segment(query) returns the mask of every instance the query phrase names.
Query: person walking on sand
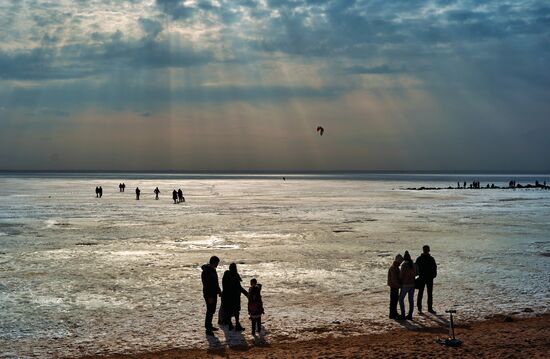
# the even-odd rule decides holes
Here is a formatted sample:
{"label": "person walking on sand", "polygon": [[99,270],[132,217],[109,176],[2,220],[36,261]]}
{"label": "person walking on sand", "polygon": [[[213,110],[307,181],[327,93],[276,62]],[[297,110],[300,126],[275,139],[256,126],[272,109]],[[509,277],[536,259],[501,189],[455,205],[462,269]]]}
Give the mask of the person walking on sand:
{"label": "person walking on sand", "polygon": [[181,189],[178,189],[177,193],[178,195],[178,202],[185,202],[185,200],[183,196],[183,193]]}
{"label": "person walking on sand", "polygon": [[[223,289],[221,297],[221,309],[223,306],[224,313],[229,325],[229,330],[235,329],[237,331],[243,331],[244,329],[239,321],[240,317],[241,304],[240,299],[241,293],[248,297],[248,293],[241,285],[242,280],[238,272],[236,263],[231,263],[229,266],[229,270],[225,271],[222,280],[222,287]],[[235,316],[235,328],[230,319]]]}
{"label": "person walking on sand", "polygon": [[205,329],[207,335],[214,335],[213,331],[217,331],[219,329],[212,326],[212,321],[216,308],[217,300],[217,296],[222,294],[219,285],[218,276],[216,270],[220,260],[217,256],[212,256],[210,259],[208,264],[205,264],[201,267],[202,271],[201,277],[203,288],[203,296],[206,304]]}
{"label": "person walking on sand", "polygon": [[258,283],[256,279],[254,278],[250,280],[250,285],[248,299],[248,311],[252,325],[252,335],[255,336],[256,334],[256,328],[259,334],[261,332],[261,316],[265,313],[264,310],[261,292],[262,285]]}
{"label": "person walking on sand", "polygon": [[96,197],[97,198],[99,198],[99,188],[97,185],[95,189]]}
{"label": "person walking on sand", "polygon": [[390,295],[389,318],[392,319],[397,319],[398,317],[397,306],[399,298],[399,290],[401,287],[400,274],[400,270],[399,266],[403,261],[403,256],[399,253],[395,258],[394,262],[390,267],[388,271],[388,275],[387,284],[390,288]]}
{"label": "person walking on sand", "polygon": [[172,195],[172,199],[173,197],[174,204],[176,204],[178,199],[178,195],[175,189],[174,188]]}
{"label": "person walking on sand", "polygon": [[135,194],[136,192],[136,200],[139,200],[140,194],[141,191],[140,191],[139,187],[136,187]]}
{"label": "person walking on sand", "polygon": [[122,183],[122,192],[126,191],[125,190],[125,186],[126,187],[125,183]]}
{"label": "person walking on sand", "polygon": [[99,192],[99,198],[102,198],[102,193],[103,191],[101,186],[100,185],[98,190]]}
{"label": "person walking on sand", "polygon": [[[410,255],[408,251],[406,251],[403,257],[404,261],[401,265],[400,272],[401,290],[399,298],[399,302],[401,313],[400,320],[404,319],[411,320],[414,308],[414,299],[415,281],[416,271],[415,266]],[[408,294],[409,311],[405,317],[405,310],[404,299]]]}
{"label": "person walking on sand", "polygon": [[437,313],[433,308],[433,281],[437,276],[437,265],[435,259],[430,254],[430,247],[427,245],[423,245],[423,252],[416,260],[416,264],[419,276],[418,281],[417,307],[420,314],[422,314],[422,304],[424,289],[425,286],[427,289],[427,296],[428,312],[435,314]]}
{"label": "person walking on sand", "polygon": [[157,186],[154,191],[155,195],[155,200],[158,200],[159,199],[159,195],[160,191]]}

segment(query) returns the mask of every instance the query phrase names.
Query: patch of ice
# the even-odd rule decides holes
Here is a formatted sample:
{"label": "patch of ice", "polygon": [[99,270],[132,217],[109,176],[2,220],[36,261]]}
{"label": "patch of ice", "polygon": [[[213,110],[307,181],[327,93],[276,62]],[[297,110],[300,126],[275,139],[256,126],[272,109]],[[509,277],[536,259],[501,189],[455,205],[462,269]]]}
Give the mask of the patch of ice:
{"label": "patch of ice", "polygon": [[59,306],[63,304],[64,300],[63,298],[48,296],[34,296],[31,300],[32,303],[42,306]]}
{"label": "patch of ice", "polygon": [[203,239],[199,239],[188,241],[182,240],[177,242],[182,244],[180,245],[188,249],[192,250],[213,249],[239,249],[240,247],[238,244],[228,243],[223,238],[213,235]]}

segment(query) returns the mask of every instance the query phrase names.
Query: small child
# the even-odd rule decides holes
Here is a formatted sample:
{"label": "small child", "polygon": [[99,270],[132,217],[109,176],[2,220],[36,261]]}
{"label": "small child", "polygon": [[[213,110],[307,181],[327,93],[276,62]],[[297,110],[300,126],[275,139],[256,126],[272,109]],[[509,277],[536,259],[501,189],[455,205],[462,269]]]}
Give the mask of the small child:
{"label": "small child", "polygon": [[261,331],[261,315],[264,314],[263,301],[262,303],[261,291],[262,285],[257,283],[257,281],[254,277],[250,282],[249,295],[248,310],[252,324],[252,335],[255,336],[256,334],[256,327],[259,334]]}

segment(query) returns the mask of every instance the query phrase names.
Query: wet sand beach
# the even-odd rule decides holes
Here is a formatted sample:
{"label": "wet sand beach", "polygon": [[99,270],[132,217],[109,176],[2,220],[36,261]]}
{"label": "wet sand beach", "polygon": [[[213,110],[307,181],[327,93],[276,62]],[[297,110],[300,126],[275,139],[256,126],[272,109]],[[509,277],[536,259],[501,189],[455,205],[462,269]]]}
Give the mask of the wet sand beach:
{"label": "wet sand beach", "polygon": [[[448,331],[443,319],[439,325],[429,326],[418,326],[415,321],[403,322],[403,328],[379,334],[348,336],[335,336],[330,333],[327,337],[311,340],[274,343],[248,341],[247,345],[220,348],[211,350],[203,349],[170,349],[158,352],[103,356],[87,356],[80,359],[104,358],[115,359],[135,358],[139,359],[212,358],[383,358],[387,357],[398,358],[429,358],[433,357],[464,358],[546,358],[550,349],[550,314],[546,314],[525,318],[511,316],[497,315],[481,321],[458,323],[455,328],[456,336],[463,341],[463,346],[456,348],[446,347],[435,342],[436,337],[447,337]],[[441,314],[438,318],[445,318]]]}

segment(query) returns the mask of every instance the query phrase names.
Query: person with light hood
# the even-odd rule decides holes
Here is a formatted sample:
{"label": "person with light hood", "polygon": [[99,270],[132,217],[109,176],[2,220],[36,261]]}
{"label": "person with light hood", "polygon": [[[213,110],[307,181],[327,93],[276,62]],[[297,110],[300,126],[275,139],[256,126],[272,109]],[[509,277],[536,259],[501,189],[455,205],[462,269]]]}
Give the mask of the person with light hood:
{"label": "person with light hood", "polygon": [[401,288],[400,271],[400,265],[403,261],[403,256],[399,253],[395,258],[395,259],[388,271],[388,275],[387,284],[390,288],[390,295],[389,318],[392,319],[397,319],[398,317],[397,307],[399,298],[399,289]]}

